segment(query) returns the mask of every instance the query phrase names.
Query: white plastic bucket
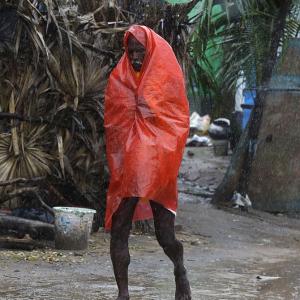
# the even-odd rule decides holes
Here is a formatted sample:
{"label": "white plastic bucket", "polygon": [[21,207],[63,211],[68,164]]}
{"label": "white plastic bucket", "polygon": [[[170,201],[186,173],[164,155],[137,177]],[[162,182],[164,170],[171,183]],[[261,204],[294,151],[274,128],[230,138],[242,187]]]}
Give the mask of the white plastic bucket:
{"label": "white plastic bucket", "polygon": [[91,231],[93,219],[93,216],[96,211],[92,209],[81,208],[73,207],[54,207],[55,217],[55,245],[56,249],[73,250],[85,250],[88,246],[88,242]]}

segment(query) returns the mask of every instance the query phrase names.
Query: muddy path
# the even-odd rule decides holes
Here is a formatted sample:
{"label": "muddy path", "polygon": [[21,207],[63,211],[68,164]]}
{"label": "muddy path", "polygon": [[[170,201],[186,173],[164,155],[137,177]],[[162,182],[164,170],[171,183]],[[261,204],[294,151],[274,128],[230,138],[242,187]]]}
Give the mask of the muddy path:
{"label": "muddy path", "polygon": [[[198,148],[196,149],[187,149],[179,177],[180,203],[176,228],[178,238],[183,242],[185,249],[185,259],[192,287],[193,299],[198,300],[205,299],[300,299],[300,230],[300,221],[281,215],[276,216],[265,213],[254,211],[247,213],[236,210],[225,211],[216,209],[210,205],[210,196],[221,179],[229,161],[228,157],[214,158],[211,148]],[[106,300],[115,299],[117,290],[114,280],[109,255],[109,235],[101,231],[91,236],[89,250],[84,252],[58,251],[53,249],[28,251],[29,252],[0,250],[0,299],[12,300],[10,299],[26,300],[30,299],[51,300],[78,300],[82,299],[97,300]],[[172,272],[172,266],[152,235],[131,234],[130,239],[131,262],[130,269],[130,282],[131,300],[173,300],[175,289]]]}

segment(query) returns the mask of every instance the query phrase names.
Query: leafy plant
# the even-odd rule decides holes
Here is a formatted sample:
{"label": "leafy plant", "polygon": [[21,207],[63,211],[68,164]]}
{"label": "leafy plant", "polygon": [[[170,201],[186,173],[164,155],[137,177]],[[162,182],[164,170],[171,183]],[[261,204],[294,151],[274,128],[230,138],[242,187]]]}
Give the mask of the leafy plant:
{"label": "leafy plant", "polygon": [[[215,14],[215,8],[214,1],[210,0],[199,1],[197,15],[198,13],[198,24],[191,40],[191,45],[192,57],[196,63],[190,67],[190,81],[193,86],[199,86],[202,93],[197,96],[201,98],[208,96],[217,99],[225,99],[218,104],[225,107],[228,97],[221,97],[229,91],[234,92],[237,79],[241,70],[244,71],[249,88],[253,88],[265,85],[271,75],[273,67],[279,53],[287,40],[298,35],[300,26],[299,19],[299,3],[296,1],[290,1],[290,5],[274,0],[270,0],[258,1],[254,0],[240,1],[224,1],[222,5],[223,8],[221,12]],[[213,69],[209,64],[217,57],[223,61],[217,71]],[[290,8],[284,17],[280,17],[283,12],[283,5]],[[208,51],[213,48],[214,52]]]}

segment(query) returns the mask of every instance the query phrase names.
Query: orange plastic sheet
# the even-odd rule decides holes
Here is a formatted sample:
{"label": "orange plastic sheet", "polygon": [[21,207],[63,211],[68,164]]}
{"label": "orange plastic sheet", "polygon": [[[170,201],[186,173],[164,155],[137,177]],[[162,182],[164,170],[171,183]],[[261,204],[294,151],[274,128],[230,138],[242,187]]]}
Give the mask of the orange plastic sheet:
{"label": "orange plastic sheet", "polygon": [[[107,205],[105,221],[106,230],[111,228],[112,215],[117,209],[122,199],[129,197],[141,197],[134,214],[134,220],[142,220],[152,218],[152,213],[148,199],[154,200],[173,212],[177,210],[177,177],[189,128],[189,109],[185,91],[185,84],[182,71],[170,46],[165,40],[150,29],[144,26],[133,25],[125,34],[124,40],[125,52],[115,69],[111,72],[105,95],[105,121],[107,158],[111,176],[107,199]],[[145,46],[146,52],[140,76],[136,77],[127,54],[127,41],[130,34],[134,35],[136,39]]]}

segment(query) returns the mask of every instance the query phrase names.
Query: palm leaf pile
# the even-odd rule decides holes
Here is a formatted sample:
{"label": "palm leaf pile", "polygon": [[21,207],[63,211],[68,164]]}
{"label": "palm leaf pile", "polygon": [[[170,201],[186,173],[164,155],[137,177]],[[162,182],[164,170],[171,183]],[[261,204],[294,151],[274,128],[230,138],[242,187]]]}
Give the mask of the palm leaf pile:
{"label": "palm leaf pile", "polygon": [[122,53],[122,35],[131,23],[141,23],[161,31],[175,48],[179,57],[184,61],[183,44],[187,34],[186,17],[176,21],[176,16],[186,16],[190,6],[171,6],[161,1],[119,1],[113,0],[95,1],[10,0],[0,2],[0,191],[0,204],[11,207],[31,205],[41,196],[48,205],[78,205],[96,208],[103,224],[103,219],[106,178],[103,135],[103,96],[108,75]]}
{"label": "palm leaf pile", "polygon": [[[1,60],[0,83],[1,92],[0,99],[1,112],[0,117],[0,148],[1,190],[0,203],[8,202],[10,206],[22,205],[33,192],[40,191],[51,205],[58,204],[83,205],[89,207],[99,208],[103,181],[103,131],[102,127],[103,113],[103,93],[109,70],[118,53],[104,46],[110,45],[114,34],[127,26],[122,18],[113,20],[113,24],[109,24],[107,19],[101,19],[101,13],[106,16],[105,10],[110,10],[109,2],[98,8],[98,21],[95,14],[78,15],[77,9],[68,8],[65,3],[60,5],[51,1],[5,1],[0,7],[0,42]],[[20,198],[19,188],[23,191],[26,186],[26,192]],[[112,14],[118,7],[112,7]],[[16,183],[18,179],[21,184]]]}

